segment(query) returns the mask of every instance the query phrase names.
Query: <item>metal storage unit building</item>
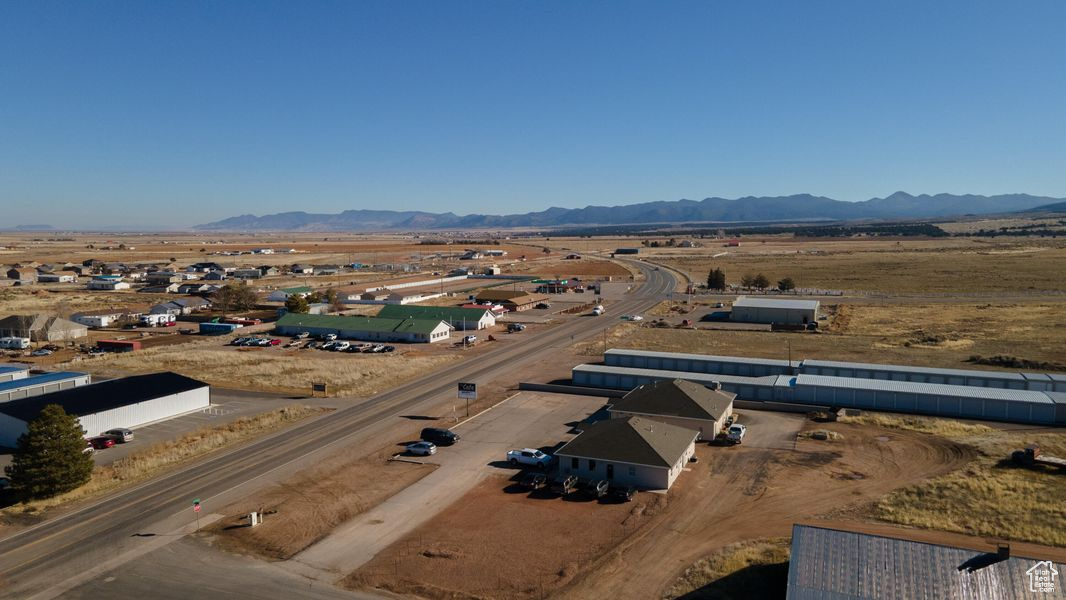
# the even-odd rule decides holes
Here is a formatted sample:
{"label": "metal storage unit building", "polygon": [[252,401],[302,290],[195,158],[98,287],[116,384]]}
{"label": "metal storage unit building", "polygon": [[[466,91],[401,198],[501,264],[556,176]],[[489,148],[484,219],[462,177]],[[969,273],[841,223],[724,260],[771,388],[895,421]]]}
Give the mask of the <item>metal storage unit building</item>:
{"label": "metal storage unit building", "polygon": [[[1042,391],[1050,380],[1046,375],[1036,374],[1025,374],[1013,372],[945,369],[900,365],[811,360],[804,360],[800,366],[800,374],[916,382],[923,383],[1025,390],[1040,388],[1036,391]],[[1035,387],[1029,387],[1028,375],[1032,378]]]}
{"label": "metal storage unit building", "polygon": [[736,394],[739,400],[755,400],[774,401],[779,400],[780,389],[787,393],[787,382],[783,387],[779,385],[779,381],[788,381],[788,376],[748,377],[636,368],[583,364],[572,368],[572,383],[577,386],[627,390],[631,390],[641,385],[658,381],[680,379],[694,382],[710,387],[714,384],[720,384],[722,390]]}
{"label": "metal storage unit building", "polygon": [[170,372],[166,372],[112,380],[45,395],[0,404],[0,446],[13,446],[20,435],[26,431],[27,423],[38,416],[47,404],[59,404],[67,413],[76,415],[87,435],[97,435],[106,430],[122,427],[131,428],[210,407],[210,389],[208,384]]}
{"label": "metal storage unit building", "polygon": [[0,383],[0,403],[12,401],[41,395],[91,384],[91,375],[85,373],[71,372],[56,372],[30,376]]}
{"label": "metal storage unit building", "polygon": [[26,367],[9,365],[0,365],[0,383],[26,378],[28,375],[28,370]]}
{"label": "metal storage unit building", "polygon": [[798,375],[792,383],[792,402],[929,415],[1025,423],[1055,424],[1057,415],[1057,402],[1046,393],[1033,391],[974,387],[968,386],[808,375]]}
{"label": "metal storage unit building", "polygon": [[769,298],[752,298],[741,296],[732,304],[731,320],[738,322],[763,323],[772,323],[792,325],[802,325],[816,322],[820,302],[815,300],[804,300]]}
{"label": "metal storage unit building", "polygon": [[[760,377],[774,375],[791,375],[795,372],[789,369],[790,363],[786,360],[752,358],[621,349],[610,349],[604,355],[604,363],[609,366],[614,366],[647,369],[656,369],[700,373],[708,373],[749,377]],[[792,361],[791,366],[796,369],[801,364],[797,361]]]}

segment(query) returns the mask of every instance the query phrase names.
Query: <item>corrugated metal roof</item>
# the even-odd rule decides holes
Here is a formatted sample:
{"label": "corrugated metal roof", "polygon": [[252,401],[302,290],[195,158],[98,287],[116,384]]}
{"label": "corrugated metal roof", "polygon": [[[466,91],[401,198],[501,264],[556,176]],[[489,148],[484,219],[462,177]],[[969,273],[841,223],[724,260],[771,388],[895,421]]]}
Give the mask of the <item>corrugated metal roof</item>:
{"label": "corrugated metal roof", "polygon": [[800,374],[796,379],[797,386],[811,386],[908,393],[952,397],[999,400],[1050,404],[1051,400],[1045,393],[1035,391],[980,387],[887,380]]}
{"label": "corrugated metal roof", "polygon": [[58,404],[69,414],[83,416],[199,388],[208,387],[206,383],[171,372],[158,373],[132,376],[89,385],[80,386],[52,393],[0,403],[0,412],[24,421],[29,421],[37,417],[47,404]]}
{"label": "corrugated metal roof", "polygon": [[766,298],[754,298],[743,296],[736,299],[731,306],[735,307],[769,308],[802,310],[816,310],[819,306],[820,302],[816,300],[809,300]]}
{"label": "corrugated metal roof", "polygon": [[751,385],[773,386],[780,376],[774,375],[755,377],[674,371],[655,369],[647,369],[604,365],[583,364],[573,367],[573,372],[588,372],[636,376],[652,377],[656,379],[680,379],[702,383],[718,382]]}
{"label": "corrugated metal roof", "polygon": [[914,366],[871,363],[861,363],[821,360],[803,360],[800,367],[801,371],[807,367],[820,367],[843,368],[890,372],[907,372],[947,376],[984,377],[982,378],[1022,381],[1026,380],[1021,374],[1014,372],[971,370],[948,369]]}
{"label": "corrugated metal roof", "polygon": [[[637,350],[633,349],[615,349],[611,348],[605,353],[605,357],[611,355],[619,355],[676,359],[706,362],[714,362],[770,366],[775,366],[783,368],[787,368],[789,364],[788,360],[714,355]],[[792,366],[796,367],[800,366],[801,361],[792,361]]]}
{"label": "corrugated metal roof", "polygon": [[1061,382],[1066,382],[1066,374],[1048,374],[1048,376],[1052,381]]}
{"label": "corrugated metal roof", "polygon": [[1050,382],[1051,378],[1048,374],[1040,373],[1019,373],[1023,378],[1028,381],[1041,381]]}
{"label": "corrugated metal roof", "polygon": [[8,373],[24,371],[28,370],[27,367],[18,366],[0,365],[0,373]]}
{"label": "corrugated metal roof", "polygon": [[1066,404],[1066,392],[1055,392],[1047,391],[1049,392],[1042,392],[1047,396],[1054,402],[1057,404]]}
{"label": "corrugated metal roof", "polygon": [[[801,525],[794,525],[792,538],[787,595],[787,600],[967,600],[988,599],[1005,600],[1062,597],[1058,594],[1031,593],[1029,589],[1029,570],[1045,567],[1038,559],[1014,557],[1001,560],[995,554],[956,547],[924,543],[866,534]],[[1052,563],[1060,575],[1055,582],[1056,591],[1062,590],[1066,566]]]}
{"label": "corrugated metal roof", "polygon": [[54,372],[30,376],[26,378],[3,382],[0,382],[0,391],[8,391],[28,387],[85,376],[85,373],[75,372]]}

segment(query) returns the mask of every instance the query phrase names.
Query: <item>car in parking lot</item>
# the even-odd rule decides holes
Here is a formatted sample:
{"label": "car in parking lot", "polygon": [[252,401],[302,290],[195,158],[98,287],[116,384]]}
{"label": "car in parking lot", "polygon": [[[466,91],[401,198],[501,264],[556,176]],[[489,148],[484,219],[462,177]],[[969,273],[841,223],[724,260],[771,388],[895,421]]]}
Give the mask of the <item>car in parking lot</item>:
{"label": "car in parking lot", "polygon": [[281,340],[276,338],[274,339],[270,339],[268,342],[270,346],[277,346],[281,344]]}
{"label": "car in parking lot", "polygon": [[310,333],[305,331],[299,333],[294,336],[294,339],[300,340],[308,338],[310,335]]}
{"label": "car in parking lot", "polygon": [[547,484],[547,477],[545,474],[537,472],[526,472],[519,481],[519,485],[530,490],[536,490],[544,488]]}
{"label": "car in parking lot", "polygon": [[508,462],[513,466],[523,465],[532,466],[541,469],[546,468],[552,460],[551,456],[537,449],[529,448],[509,450],[506,456]]}
{"label": "car in parking lot", "polygon": [[387,353],[395,351],[395,347],[391,345],[385,345],[381,351]]}
{"label": "car in parking lot", "polygon": [[519,332],[523,331],[526,327],[523,323],[509,323],[507,327],[507,332]]}
{"label": "car in parking lot", "polygon": [[239,337],[230,341],[230,345],[236,346],[240,346],[248,342],[252,338],[246,337]]}
{"label": "car in parking lot", "polygon": [[115,441],[113,438],[106,436],[95,436],[87,439],[93,448],[99,450],[110,448],[115,445]]}
{"label": "car in parking lot", "polygon": [[333,341],[327,341],[317,346],[318,349],[323,350],[331,350],[335,346],[337,342]]}
{"label": "car in parking lot", "polygon": [[589,496],[596,499],[604,497],[608,491],[609,484],[607,480],[599,479],[601,480],[591,480],[585,481],[582,487],[582,491]]}
{"label": "car in parking lot", "polygon": [[437,450],[437,446],[431,442],[425,441],[420,441],[409,444],[405,447],[407,453],[415,455],[424,455],[426,456],[435,454]]}
{"label": "car in parking lot", "polygon": [[737,444],[742,443],[744,436],[745,438],[747,427],[742,424],[733,424],[728,429],[726,438],[730,443]]}
{"label": "car in parking lot", "polygon": [[133,431],[127,428],[115,428],[107,431],[100,435],[110,437],[118,443],[124,443],[132,441],[134,439],[134,435]]}
{"label": "car in parking lot", "polygon": [[535,305],[536,310],[537,309],[547,309],[551,308],[551,304],[546,302],[542,302]]}
{"label": "car in parking lot", "polygon": [[460,436],[454,432],[448,429],[428,427],[421,430],[420,438],[425,441],[432,442],[438,445],[445,446],[449,446],[454,444],[461,440]]}
{"label": "car in parking lot", "polygon": [[556,494],[564,496],[568,495],[576,489],[577,477],[573,475],[560,475],[551,482],[550,491]]}
{"label": "car in parking lot", "polygon": [[351,345],[348,341],[338,341],[332,343],[330,349],[332,351],[344,351],[348,349]]}
{"label": "car in parking lot", "polygon": [[328,342],[330,341],[334,341],[339,337],[335,334],[329,333],[331,334],[326,334],[322,335],[320,339],[321,339]]}
{"label": "car in parking lot", "polygon": [[468,345],[476,343],[477,339],[477,335],[467,335],[462,338],[462,342],[464,345]]}
{"label": "car in parking lot", "polygon": [[53,351],[46,348],[42,348],[31,352],[31,356],[38,357],[48,356],[54,353]]}

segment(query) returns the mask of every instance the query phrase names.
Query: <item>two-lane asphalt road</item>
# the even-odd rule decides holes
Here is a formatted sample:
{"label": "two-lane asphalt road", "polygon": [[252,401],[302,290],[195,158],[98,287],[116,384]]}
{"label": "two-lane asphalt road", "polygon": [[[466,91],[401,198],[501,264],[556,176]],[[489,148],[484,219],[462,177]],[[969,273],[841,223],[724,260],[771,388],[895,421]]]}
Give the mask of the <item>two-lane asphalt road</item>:
{"label": "two-lane asphalt road", "polygon": [[[264,478],[283,479],[298,471],[300,463],[335,452],[338,446],[354,440],[370,427],[403,414],[432,397],[452,391],[459,380],[487,380],[504,373],[513,374],[516,370],[553,352],[555,348],[599,332],[605,324],[600,318],[577,318],[513,346],[448,367],[448,373],[432,373],[361,403],[300,424],[233,449],[211,455],[196,462],[0,540],[0,581],[5,599],[27,597],[96,567],[104,559],[135,548],[141,539],[133,537],[154,523],[188,510],[190,498],[211,499],[240,490],[241,486]],[[646,281],[624,299],[608,307],[616,314],[643,312],[674,290],[675,280],[670,273],[633,261],[645,275]]]}

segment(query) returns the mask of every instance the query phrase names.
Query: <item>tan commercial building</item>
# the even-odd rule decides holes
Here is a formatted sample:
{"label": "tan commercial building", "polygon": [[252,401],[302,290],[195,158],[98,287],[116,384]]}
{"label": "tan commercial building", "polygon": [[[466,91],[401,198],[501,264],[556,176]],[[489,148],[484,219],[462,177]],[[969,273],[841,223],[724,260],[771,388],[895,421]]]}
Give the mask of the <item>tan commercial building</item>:
{"label": "tan commercial building", "polygon": [[721,432],[727,418],[732,414],[735,395],[719,390],[713,390],[703,385],[680,379],[673,379],[644,384],[634,389],[607,408],[612,418],[642,417],[698,431],[702,439],[713,439]]}

